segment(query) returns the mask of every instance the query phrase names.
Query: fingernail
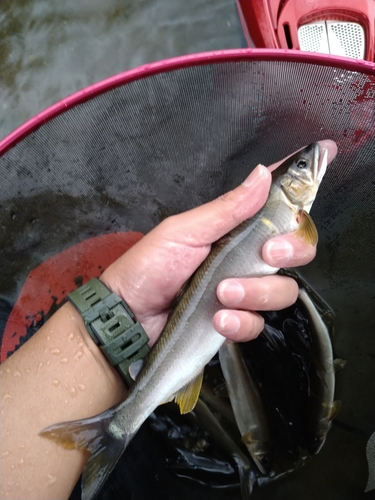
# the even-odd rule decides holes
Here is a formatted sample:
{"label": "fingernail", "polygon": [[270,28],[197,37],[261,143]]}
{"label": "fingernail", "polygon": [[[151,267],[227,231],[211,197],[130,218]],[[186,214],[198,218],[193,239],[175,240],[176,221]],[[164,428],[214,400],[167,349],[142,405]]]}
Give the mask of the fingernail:
{"label": "fingernail", "polygon": [[219,323],[219,333],[223,334],[224,335],[232,334],[237,333],[240,327],[240,322],[239,318],[235,315],[229,312],[223,311],[220,318]]}
{"label": "fingernail", "polygon": [[250,175],[243,181],[242,185],[246,187],[256,187],[257,184],[261,184],[266,176],[267,174],[267,170],[265,166],[260,164],[250,173]]}
{"label": "fingernail", "polygon": [[276,267],[281,267],[287,265],[290,261],[293,256],[293,248],[291,244],[287,241],[282,239],[278,240],[270,240],[264,248],[263,258],[266,260],[269,265]]}
{"label": "fingernail", "polygon": [[235,281],[230,281],[228,280],[221,283],[218,288],[218,297],[220,301],[225,305],[232,307],[240,303],[243,299],[245,294],[244,289],[241,284]]}

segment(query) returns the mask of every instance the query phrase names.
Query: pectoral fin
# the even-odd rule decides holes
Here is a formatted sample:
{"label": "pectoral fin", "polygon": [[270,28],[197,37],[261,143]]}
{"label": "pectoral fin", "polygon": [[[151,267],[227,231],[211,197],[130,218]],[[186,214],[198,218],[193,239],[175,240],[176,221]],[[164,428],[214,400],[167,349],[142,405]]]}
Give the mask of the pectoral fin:
{"label": "pectoral fin", "polygon": [[343,360],[339,358],[335,358],[337,359],[334,359],[334,368],[335,374],[339,372],[344,368],[346,364],[346,360]]}
{"label": "pectoral fin", "polygon": [[175,395],[174,400],[179,406],[181,414],[185,414],[193,410],[198,400],[202,384],[203,378],[203,371],[199,375],[185,386]]}
{"label": "pectoral fin", "polygon": [[299,210],[298,217],[299,227],[295,233],[299,237],[311,245],[316,246],[318,242],[318,233],[315,225],[310,215],[304,210]]}
{"label": "pectoral fin", "polygon": [[335,418],[336,418],[339,413],[341,409],[341,401],[337,400],[335,401],[334,401],[330,407],[328,417],[329,421],[331,421]]}

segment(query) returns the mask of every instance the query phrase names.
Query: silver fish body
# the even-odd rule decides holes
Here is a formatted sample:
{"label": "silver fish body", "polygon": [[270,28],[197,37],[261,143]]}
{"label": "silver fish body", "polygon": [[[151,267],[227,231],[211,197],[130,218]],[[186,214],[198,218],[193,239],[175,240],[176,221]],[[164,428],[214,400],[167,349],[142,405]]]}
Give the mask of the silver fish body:
{"label": "silver fish body", "polygon": [[[91,454],[83,472],[82,483],[82,500],[91,500],[96,494],[130,441],[141,425],[159,404],[175,399],[178,403],[182,413],[190,411],[198,398],[201,378],[204,367],[218,351],[225,341],[224,337],[215,331],[212,322],[213,315],[222,307],[216,296],[216,288],[223,279],[230,277],[247,277],[273,274],[278,271],[264,262],[261,255],[263,245],[270,237],[295,231],[302,226],[298,219],[303,208],[309,209],[314,199],[327,163],[326,151],[322,152],[318,144],[312,144],[286,160],[276,171],[267,203],[254,217],[244,222],[213,245],[210,254],[193,275],[188,287],[173,311],[161,336],[151,351],[127,399],[118,406],[90,419],[53,425],[40,433],[66,446],[88,449]],[[304,219],[310,227],[314,225],[305,214]]]}
{"label": "silver fish body", "polygon": [[[148,415],[160,404],[171,400],[185,386],[201,373],[204,367],[218,351],[226,339],[213,328],[212,317],[222,306],[216,296],[216,287],[224,278],[259,276],[274,273],[278,270],[267,265],[261,257],[261,250],[264,244],[270,237],[297,230],[296,213],[289,206],[280,203],[279,190],[274,187],[270,195],[272,202],[267,204],[250,223],[246,221],[226,237],[224,248],[217,251],[213,248],[209,257],[196,272],[189,286],[188,298],[183,297],[173,312],[160,339],[154,347],[147,359],[128,398],[119,407],[113,423],[121,429],[125,428],[135,433]],[[278,218],[276,223],[269,222]],[[133,400],[138,403],[132,405]]]}
{"label": "silver fish body", "polygon": [[228,388],[231,403],[238,427],[243,441],[247,447],[250,454],[260,471],[264,474],[266,474],[271,464],[271,432],[266,411],[256,382],[251,378],[238,345],[236,344],[225,344],[219,351],[219,358],[222,369]]}
{"label": "silver fish body", "polygon": [[335,388],[335,367],[332,344],[328,329],[320,314],[316,308],[313,302],[304,288],[299,288],[299,297],[306,311],[309,321],[313,339],[313,352],[316,376],[311,380],[311,390],[312,394],[310,398],[313,402],[310,409],[309,440],[308,446],[310,453],[318,454],[324,443],[333,419],[339,411],[339,402],[334,402]]}
{"label": "silver fish body", "polygon": [[248,457],[247,457],[224,429],[218,420],[200,397],[194,409],[197,420],[201,427],[207,431],[211,436],[216,444],[226,453],[230,455],[234,460],[237,466],[240,478],[241,486],[241,491],[243,500],[250,498],[256,478],[255,468]]}

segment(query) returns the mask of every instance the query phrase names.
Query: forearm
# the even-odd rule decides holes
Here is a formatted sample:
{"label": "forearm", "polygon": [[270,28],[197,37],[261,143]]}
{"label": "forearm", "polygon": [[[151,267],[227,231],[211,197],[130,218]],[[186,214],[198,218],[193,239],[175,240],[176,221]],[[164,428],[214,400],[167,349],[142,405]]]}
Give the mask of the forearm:
{"label": "forearm", "polygon": [[126,394],[125,386],[119,374],[106,360],[87,332],[79,314],[71,304],[65,304],[37,333],[2,365],[0,382],[2,402],[1,421],[1,436],[0,499],[26,500],[57,499],[68,498],[83,468],[86,458],[82,451],[63,449],[51,441],[39,436],[38,432],[48,425],[62,421],[85,418],[99,413],[122,400]]}

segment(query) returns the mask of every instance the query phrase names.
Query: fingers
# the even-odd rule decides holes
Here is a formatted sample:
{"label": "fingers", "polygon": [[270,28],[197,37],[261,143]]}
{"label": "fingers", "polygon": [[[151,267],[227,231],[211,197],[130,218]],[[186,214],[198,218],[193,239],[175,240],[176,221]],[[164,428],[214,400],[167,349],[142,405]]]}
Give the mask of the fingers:
{"label": "fingers", "polygon": [[298,286],[295,280],[291,278],[277,275],[268,276],[244,279],[228,279],[221,282],[218,287],[217,292],[218,299],[225,307],[232,308],[250,310],[278,310],[286,308],[296,301],[298,294]]}
{"label": "fingers", "polygon": [[[254,169],[245,181],[238,187],[214,200],[199,207],[169,218],[162,223],[162,227],[165,238],[194,247],[208,245],[217,240],[245,220],[253,216],[265,203],[269,192],[271,180],[270,172],[279,166],[285,158],[267,168],[260,165]],[[329,164],[337,154],[337,146],[333,141],[329,140],[318,141],[321,147],[327,149]]]}
{"label": "fingers", "polygon": [[170,239],[176,241],[177,237],[179,242],[193,247],[209,245],[230,231],[245,220],[253,216],[266,203],[271,183],[271,175],[268,169],[262,165],[258,165],[241,185],[231,191],[208,203],[178,215],[170,217],[163,222],[162,227],[165,238],[170,232]]}
{"label": "fingers", "polygon": [[289,235],[279,236],[267,241],[263,247],[262,252],[262,258],[270,266],[278,268],[285,267],[295,267],[307,264],[316,256],[316,247],[307,243],[294,234],[287,234]]}
{"label": "fingers", "polygon": [[213,321],[215,329],[221,334],[233,341],[248,341],[256,337],[262,330],[264,326],[263,318],[254,311],[278,310],[283,309],[291,305],[297,300],[298,292],[298,285],[292,278],[276,275],[258,278],[240,279],[229,279],[220,283],[217,290],[217,294],[220,301],[227,309],[221,310],[215,314]]}
{"label": "fingers", "polygon": [[229,340],[237,342],[243,342],[251,340],[257,337],[264,327],[264,320],[258,313],[246,311],[222,310],[213,315],[213,324],[216,330],[217,331]]}

